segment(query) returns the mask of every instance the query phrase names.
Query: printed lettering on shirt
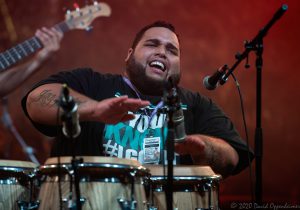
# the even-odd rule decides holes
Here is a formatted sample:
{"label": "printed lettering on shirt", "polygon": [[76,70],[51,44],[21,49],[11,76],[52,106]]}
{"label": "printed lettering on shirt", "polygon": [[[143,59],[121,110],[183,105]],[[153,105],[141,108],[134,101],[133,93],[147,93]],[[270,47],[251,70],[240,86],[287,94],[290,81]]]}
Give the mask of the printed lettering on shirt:
{"label": "printed lettering on shirt", "polygon": [[[104,153],[108,156],[122,158],[136,159],[143,164],[144,160],[143,148],[144,140],[148,135],[152,135],[160,138],[160,145],[164,145],[162,141],[164,141],[167,132],[163,127],[166,118],[166,114],[160,114],[159,117],[155,115],[149,124],[149,116],[139,113],[136,114],[134,119],[128,122],[121,122],[114,125],[109,124],[105,126],[103,139]],[[162,130],[164,134],[164,138],[162,135]]]}

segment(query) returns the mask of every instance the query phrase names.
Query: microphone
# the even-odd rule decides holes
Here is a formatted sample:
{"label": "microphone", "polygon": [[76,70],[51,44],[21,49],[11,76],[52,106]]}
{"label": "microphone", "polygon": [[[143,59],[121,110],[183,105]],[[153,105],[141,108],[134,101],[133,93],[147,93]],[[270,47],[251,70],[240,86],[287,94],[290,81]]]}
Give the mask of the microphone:
{"label": "microphone", "polygon": [[69,90],[66,84],[63,84],[59,104],[63,111],[63,113],[61,117],[63,126],[62,131],[65,136],[69,138],[74,138],[78,137],[81,131],[81,128],[79,123],[78,106],[76,102],[74,101],[73,97],[69,95]]}
{"label": "microphone", "polygon": [[175,133],[174,138],[175,143],[179,143],[184,142],[184,141],[186,137],[184,122],[184,118],[183,111],[181,107],[181,105],[179,105],[179,108],[173,114],[174,132]]}
{"label": "microphone", "polygon": [[221,78],[222,80],[222,78],[226,72],[226,71],[228,68],[228,66],[226,65],[224,65],[218,69],[214,74],[210,76],[206,76],[203,80],[203,84],[206,89],[209,90],[214,90],[218,85]]}
{"label": "microphone", "polygon": [[169,110],[172,109],[173,113],[172,117],[172,121],[174,126],[174,139],[175,143],[180,143],[185,141],[186,136],[183,111],[181,107],[181,103],[177,92],[177,87],[174,83],[172,77],[169,77],[167,82],[166,83],[166,89],[168,93],[166,95],[166,101],[169,106]]}

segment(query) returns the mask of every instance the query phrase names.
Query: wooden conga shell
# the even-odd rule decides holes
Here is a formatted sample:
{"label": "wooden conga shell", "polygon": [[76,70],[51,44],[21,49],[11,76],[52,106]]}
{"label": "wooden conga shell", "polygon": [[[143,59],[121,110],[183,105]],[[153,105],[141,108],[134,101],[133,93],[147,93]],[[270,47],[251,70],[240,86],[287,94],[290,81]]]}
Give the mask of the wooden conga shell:
{"label": "wooden conga shell", "polygon": [[30,179],[29,174],[33,173],[33,172],[37,165],[31,162],[25,161],[4,160],[0,160],[0,209],[6,210],[11,209],[16,210],[20,210],[16,202],[21,201],[30,202],[30,193],[32,193],[30,190],[30,185],[29,181]]}
{"label": "wooden conga shell", "polygon": [[[83,158],[83,163],[78,165],[78,173],[80,177],[80,189],[82,198],[86,199],[82,206],[82,210],[93,209],[101,209],[114,210],[121,209],[120,205],[117,199],[121,198],[130,201],[132,195],[137,202],[137,209],[143,209],[146,202],[145,190],[143,184],[144,177],[149,175],[148,171],[145,167],[141,166],[139,162],[134,160],[105,157],[93,157],[87,156]],[[46,161],[44,165],[40,167],[39,176],[43,178],[39,195],[40,205],[40,209],[59,209],[58,178],[60,172],[61,181],[62,199],[68,199],[70,194],[70,177],[68,174],[71,170],[71,157],[60,157],[61,168],[59,171],[57,158],[51,158]],[[133,186],[134,192],[132,193],[132,182]],[[76,196],[74,192],[72,196]]]}
{"label": "wooden conga shell", "polygon": [[[179,210],[193,210],[198,208],[200,209],[202,208],[207,209],[211,207],[214,209],[218,209],[219,203],[219,196],[218,196],[220,175],[216,175],[213,171],[209,166],[174,166],[173,193],[173,207]],[[158,208],[159,210],[163,210],[167,209],[166,204],[165,191],[167,186],[167,182],[166,177],[163,176],[163,167],[158,165],[145,165],[150,171],[151,176],[150,180],[149,195],[148,200],[151,206]]]}

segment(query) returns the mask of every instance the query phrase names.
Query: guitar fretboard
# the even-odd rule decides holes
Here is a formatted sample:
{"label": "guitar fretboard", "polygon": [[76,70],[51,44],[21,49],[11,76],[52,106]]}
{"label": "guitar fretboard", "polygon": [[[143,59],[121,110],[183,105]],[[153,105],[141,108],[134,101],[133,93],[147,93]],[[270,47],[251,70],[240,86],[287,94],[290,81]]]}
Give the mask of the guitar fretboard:
{"label": "guitar fretboard", "polygon": [[[39,49],[43,47],[43,45],[41,41],[35,36],[7,50],[2,53],[0,53],[0,72],[1,72],[7,69],[11,66],[15,64],[19,61],[30,55],[34,53]],[[65,21],[62,22],[57,24],[53,27],[60,31],[65,32],[69,30],[69,28]]]}

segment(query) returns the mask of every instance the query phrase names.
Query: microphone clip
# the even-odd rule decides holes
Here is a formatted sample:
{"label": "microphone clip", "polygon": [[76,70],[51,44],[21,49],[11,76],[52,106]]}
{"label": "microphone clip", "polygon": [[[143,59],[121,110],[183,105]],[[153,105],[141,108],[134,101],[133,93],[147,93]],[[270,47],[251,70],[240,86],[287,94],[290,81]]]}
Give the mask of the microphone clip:
{"label": "microphone clip", "polygon": [[172,130],[174,134],[172,135],[174,139],[174,142],[179,143],[184,142],[186,136],[184,122],[184,116],[183,111],[181,106],[181,102],[178,94],[177,87],[173,82],[172,78],[170,77],[169,77],[165,87],[164,99],[164,103],[165,103],[167,107],[168,119],[168,129]]}
{"label": "microphone clip", "polygon": [[179,97],[177,91],[177,87],[174,83],[172,77],[169,77],[167,81],[165,83],[164,93],[163,100],[166,105],[167,105],[168,111],[175,111],[179,109],[180,107],[180,102]]}
{"label": "microphone clip", "polygon": [[66,84],[63,84],[60,98],[58,103],[60,108],[62,109],[61,117],[63,128],[62,126],[62,131],[65,136],[69,138],[74,138],[78,137],[81,131],[80,125],[79,124],[78,105],[73,98],[69,93],[69,90]]}

